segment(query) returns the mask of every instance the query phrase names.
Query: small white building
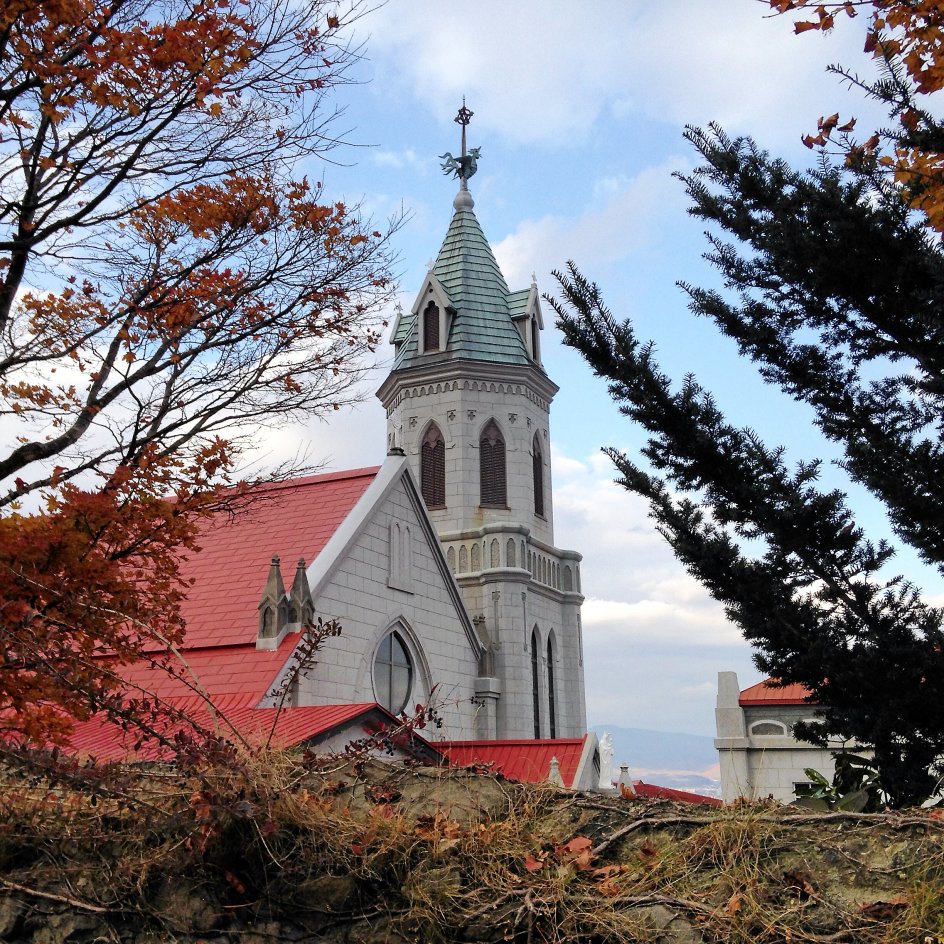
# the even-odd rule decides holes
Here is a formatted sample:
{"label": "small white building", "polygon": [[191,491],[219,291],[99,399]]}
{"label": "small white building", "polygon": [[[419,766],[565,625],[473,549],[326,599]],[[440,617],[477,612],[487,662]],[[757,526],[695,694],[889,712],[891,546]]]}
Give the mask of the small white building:
{"label": "small white building", "polygon": [[795,738],[792,727],[799,721],[816,721],[816,704],[809,701],[809,692],[801,685],[776,686],[767,680],[740,691],[736,672],[726,671],[718,674],[715,746],[719,753],[723,801],[731,802],[741,797],[752,800],[771,797],[786,804],[796,799],[796,789],[810,785],[805,769],[812,768],[831,780],[835,767],[832,751],[842,750],[843,743],[837,740],[825,748]]}

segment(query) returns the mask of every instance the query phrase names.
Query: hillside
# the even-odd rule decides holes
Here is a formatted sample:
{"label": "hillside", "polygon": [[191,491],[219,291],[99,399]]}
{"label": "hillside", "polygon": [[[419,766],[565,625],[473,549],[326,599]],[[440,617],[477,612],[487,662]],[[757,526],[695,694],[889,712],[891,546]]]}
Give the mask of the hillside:
{"label": "hillside", "polygon": [[718,768],[718,754],[712,737],[692,734],[608,725],[596,725],[591,728],[599,737],[605,732],[611,734],[614,750],[614,764],[617,770],[620,764],[628,764],[631,776],[662,785],[712,795],[720,796],[720,784]]}
{"label": "hillside", "polygon": [[283,756],[210,767],[98,772],[80,791],[8,775],[0,786],[0,939],[15,944],[89,944],[93,942],[213,944],[321,941],[336,944],[400,944],[407,941],[526,942],[848,942],[912,944],[944,940],[944,824],[929,813],[808,815],[764,804],[720,811],[515,785],[480,773],[338,763],[326,770]]}

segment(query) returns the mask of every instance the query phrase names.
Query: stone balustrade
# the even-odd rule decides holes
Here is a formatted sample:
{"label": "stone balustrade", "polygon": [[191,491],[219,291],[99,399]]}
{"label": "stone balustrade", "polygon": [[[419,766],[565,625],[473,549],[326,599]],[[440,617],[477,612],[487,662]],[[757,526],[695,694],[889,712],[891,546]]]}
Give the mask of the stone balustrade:
{"label": "stone balustrade", "polygon": [[463,576],[497,570],[523,570],[528,572],[533,581],[559,591],[580,593],[579,553],[568,551],[562,551],[531,537],[527,528],[520,526],[489,525],[474,531],[447,533],[441,536],[449,566],[455,576]]}

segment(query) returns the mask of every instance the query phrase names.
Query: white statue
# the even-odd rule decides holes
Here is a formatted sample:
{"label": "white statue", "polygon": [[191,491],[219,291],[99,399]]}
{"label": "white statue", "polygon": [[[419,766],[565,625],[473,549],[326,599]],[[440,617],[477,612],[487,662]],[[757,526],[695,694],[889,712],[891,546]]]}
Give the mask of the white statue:
{"label": "white statue", "polygon": [[600,762],[600,774],[599,789],[604,790],[612,790],[613,759],[614,753],[613,744],[611,736],[608,732],[604,732],[601,737],[599,742]]}

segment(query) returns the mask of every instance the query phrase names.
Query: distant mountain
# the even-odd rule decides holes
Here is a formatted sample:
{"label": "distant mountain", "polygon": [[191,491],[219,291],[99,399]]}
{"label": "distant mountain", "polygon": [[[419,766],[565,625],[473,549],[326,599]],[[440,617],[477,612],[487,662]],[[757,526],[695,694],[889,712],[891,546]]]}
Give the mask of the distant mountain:
{"label": "distant mountain", "polygon": [[719,786],[718,755],[711,737],[675,732],[667,732],[607,725],[596,725],[592,729],[599,737],[605,732],[611,736],[614,749],[614,778],[618,776],[620,764],[628,764],[631,777],[655,784],[717,796]]}

